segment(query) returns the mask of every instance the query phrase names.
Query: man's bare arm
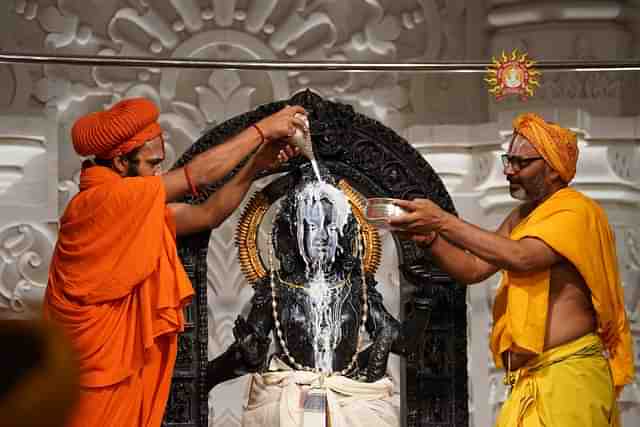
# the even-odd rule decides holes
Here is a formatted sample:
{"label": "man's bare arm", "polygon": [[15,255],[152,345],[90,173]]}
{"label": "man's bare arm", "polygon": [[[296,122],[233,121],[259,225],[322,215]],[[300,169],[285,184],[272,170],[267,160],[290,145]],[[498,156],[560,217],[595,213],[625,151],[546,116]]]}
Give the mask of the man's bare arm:
{"label": "man's bare arm", "polygon": [[[294,118],[295,113],[305,114],[305,110],[299,106],[289,106],[266,118],[257,123],[260,132],[254,126],[249,127],[222,144],[216,146],[194,157],[188,165],[190,178],[195,186],[212,183],[224,177],[248,155],[256,149],[263,141],[260,131],[264,134],[265,143],[272,143],[291,134],[291,129],[295,130],[295,126],[302,127],[306,125],[298,118]],[[168,202],[178,199],[190,190],[185,174],[184,168],[178,168],[163,175]]]}
{"label": "man's bare arm", "polygon": [[[453,279],[462,284],[469,285],[481,282],[497,272],[499,268],[483,260],[472,253],[457,246],[451,243],[442,236],[438,236],[429,248],[429,253],[438,266],[449,274]],[[506,222],[505,220],[496,233],[501,234],[505,226]]]}
{"label": "man's bare arm", "polygon": [[250,161],[227,183],[221,188],[209,197],[204,203],[197,205],[193,205],[182,203],[170,203],[168,206],[174,216],[176,227],[176,234],[180,236],[218,227],[239,205],[243,199],[251,184],[254,176],[253,170],[253,166]]}
{"label": "man's bare arm", "polygon": [[542,241],[536,238],[528,237],[518,240],[513,240],[499,233],[490,232],[471,224],[465,222],[454,216],[447,213],[438,233],[447,240],[455,245],[466,249],[482,261],[496,269],[501,269],[521,273],[544,270],[561,261],[562,257]]}
{"label": "man's bare arm", "polygon": [[[485,261],[469,251],[462,248],[450,242],[443,236],[437,236],[429,248],[429,252],[432,257],[438,266],[445,271],[455,280],[459,283],[469,285],[478,283],[487,279],[498,271],[498,267]],[[514,224],[515,219],[518,214],[518,208],[516,208],[505,218],[498,228],[495,233],[504,237],[508,237]]]}
{"label": "man's bare arm", "polygon": [[510,239],[509,235],[522,216],[521,211],[524,205],[513,210],[502,223],[496,232],[491,232],[466,222],[442,210],[431,201],[420,199],[412,201],[398,201],[398,205],[408,210],[410,213],[392,220],[391,224],[402,229],[418,241],[423,240],[422,236],[436,230],[439,235],[430,248],[430,252],[438,265],[460,283],[471,284],[483,281],[501,269],[520,272],[539,270],[547,268],[561,260],[561,257],[543,242],[534,238],[526,238],[516,241]]}
{"label": "man's bare arm", "polygon": [[263,170],[274,167],[298,154],[298,150],[282,141],[277,141],[272,143],[262,145],[233,178],[213,194],[202,204],[194,205],[174,203],[168,205],[174,215],[177,235],[183,235],[209,229],[217,228],[239,205],[250,187],[257,173]]}

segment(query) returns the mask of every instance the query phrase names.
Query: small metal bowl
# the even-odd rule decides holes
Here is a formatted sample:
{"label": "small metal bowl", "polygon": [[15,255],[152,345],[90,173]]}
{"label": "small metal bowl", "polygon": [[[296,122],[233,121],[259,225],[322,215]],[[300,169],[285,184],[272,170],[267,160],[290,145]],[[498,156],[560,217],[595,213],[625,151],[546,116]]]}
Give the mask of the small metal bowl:
{"label": "small metal bowl", "polygon": [[407,213],[406,210],[394,204],[395,199],[391,198],[368,198],[367,202],[365,215],[369,223],[379,228],[394,229],[387,222],[390,218]]}

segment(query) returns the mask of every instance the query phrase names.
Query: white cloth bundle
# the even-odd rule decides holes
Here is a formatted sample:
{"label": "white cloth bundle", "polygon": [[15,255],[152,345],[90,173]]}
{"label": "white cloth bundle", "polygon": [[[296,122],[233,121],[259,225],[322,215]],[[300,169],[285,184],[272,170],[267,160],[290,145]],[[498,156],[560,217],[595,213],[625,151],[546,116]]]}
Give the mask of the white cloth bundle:
{"label": "white cloth bundle", "polygon": [[[399,403],[397,396],[393,394],[393,384],[389,378],[384,378],[373,383],[361,382],[338,375],[323,376],[323,374],[306,371],[296,371],[275,357],[271,362],[268,373],[254,374],[251,383],[248,402],[243,417],[243,427],[320,427],[326,425],[332,427],[396,427],[400,426]],[[319,413],[317,409],[305,412],[304,402],[310,388],[314,393],[321,389],[326,395],[326,413]]]}

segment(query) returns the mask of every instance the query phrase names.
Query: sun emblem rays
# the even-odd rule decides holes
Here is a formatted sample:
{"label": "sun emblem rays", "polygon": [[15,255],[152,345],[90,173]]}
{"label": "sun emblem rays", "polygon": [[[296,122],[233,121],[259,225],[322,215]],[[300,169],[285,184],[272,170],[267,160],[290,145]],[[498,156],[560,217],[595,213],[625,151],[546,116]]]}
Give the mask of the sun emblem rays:
{"label": "sun emblem rays", "polygon": [[534,68],[536,61],[530,60],[527,53],[519,54],[518,49],[514,49],[510,55],[501,52],[500,59],[492,58],[492,63],[487,70],[487,76],[484,80],[489,86],[489,93],[495,96],[498,101],[508,95],[519,95],[521,100],[525,100],[534,95],[534,88],[539,87],[540,83],[539,78],[542,73]]}

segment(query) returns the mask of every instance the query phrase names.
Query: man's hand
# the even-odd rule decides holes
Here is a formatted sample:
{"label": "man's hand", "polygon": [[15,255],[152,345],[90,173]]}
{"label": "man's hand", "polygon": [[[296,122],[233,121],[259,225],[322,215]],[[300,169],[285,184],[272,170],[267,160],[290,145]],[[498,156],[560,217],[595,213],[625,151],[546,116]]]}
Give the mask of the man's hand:
{"label": "man's hand", "polygon": [[251,367],[256,367],[261,365],[266,358],[270,343],[270,338],[259,335],[255,330],[245,319],[238,315],[233,328],[233,334],[242,355],[244,362]]}
{"label": "man's hand", "polygon": [[300,106],[288,106],[275,113],[261,120],[256,124],[264,134],[266,142],[276,141],[284,138],[288,138],[294,135],[297,127],[303,130],[306,126],[305,122],[300,118],[294,116],[297,114],[307,115],[306,110]]}
{"label": "man's hand", "polygon": [[297,156],[300,152],[298,148],[290,145],[283,140],[279,141],[262,145],[255,154],[253,160],[253,168],[256,174],[257,173],[264,170],[270,170],[278,168],[283,163],[287,161],[291,158]]}
{"label": "man's hand", "polygon": [[[434,203],[427,199],[415,199],[411,201],[397,199],[393,203],[406,210],[406,214],[400,215],[389,219],[389,224],[394,228],[398,230],[400,234],[417,241],[425,240],[428,241],[434,239],[433,232],[437,232],[441,229],[448,214]],[[425,236],[424,239],[414,235],[420,235]]]}

